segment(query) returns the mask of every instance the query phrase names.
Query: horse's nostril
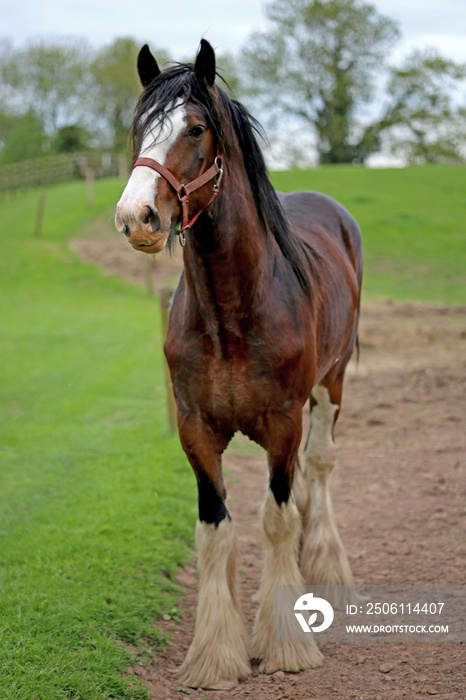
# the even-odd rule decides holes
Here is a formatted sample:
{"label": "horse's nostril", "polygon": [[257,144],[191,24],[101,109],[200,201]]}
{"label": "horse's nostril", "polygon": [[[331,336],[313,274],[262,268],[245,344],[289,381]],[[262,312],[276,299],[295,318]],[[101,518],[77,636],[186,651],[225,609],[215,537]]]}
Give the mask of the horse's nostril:
{"label": "horse's nostril", "polygon": [[129,238],[131,234],[131,232],[129,226],[125,224],[123,228],[123,232],[125,236]]}
{"label": "horse's nostril", "polygon": [[159,231],[161,227],[161,221],[159,216],[157,212],[155,210],[152,222],[152,230],[155,231]]}
{"label": "horse's nostril", "polygon": [[161,221],[159,216],[156,210],[150,209],[148,206],[142,215],[141,220],[144,225],[150,224],[153,232],[155,232],[159,230],[161,226]]}

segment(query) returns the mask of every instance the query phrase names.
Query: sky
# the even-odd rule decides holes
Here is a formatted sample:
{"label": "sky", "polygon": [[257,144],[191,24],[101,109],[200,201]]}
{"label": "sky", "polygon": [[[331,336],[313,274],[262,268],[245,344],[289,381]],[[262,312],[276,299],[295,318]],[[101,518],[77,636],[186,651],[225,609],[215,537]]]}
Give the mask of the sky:
{"label": "sky", "polygon": [[[130,36],[155,48],[165,48],[173,58],[180,60],[194,55],[202,37],[207,38],[219,52],[227,51],[235,53],[244,45],[251,32],[267,26],[263,0],[156,0],[20,0],[0,0],[0,40],[9,39],[15,47],[20,47],[28,41],[39,37],[49,39],[70,36],[86,37],[95,48],[110,43],[115,37]],[[435,46],[446,56],[457,61],[466,61],[466,0],[371,0],[381,14],[387,15],[398,21],[402,32],[402,38],[393,57],[400,58],[414,47]]]}

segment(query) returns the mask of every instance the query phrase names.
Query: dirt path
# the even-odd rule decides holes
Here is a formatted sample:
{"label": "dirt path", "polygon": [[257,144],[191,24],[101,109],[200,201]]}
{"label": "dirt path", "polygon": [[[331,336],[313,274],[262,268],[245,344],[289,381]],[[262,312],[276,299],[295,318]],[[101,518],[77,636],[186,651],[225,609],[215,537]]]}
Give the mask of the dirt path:
{"label": "dirt path", "polygon": [[[466,449],[466,307],[454,308],[382,302],[363,305],[361,325],[361,355],[358,367],[352,362],[347,373],[342,412],[335,432],[341,458],[332,485],[334,508],[357,584],[465,584]],[[180,624],[161,622],[174,633],[169,651],[149,666],[136,666],[131,669],[150,689],[154,700],[170,700],[188,695],[194,699],[317,700],[353,699],[364,700],[437,697],[443,700],[466,698],[465,645],[450,643],[373,644],[351,643],[320,644],[325,657],[322,667],[297,674],[254,675],[231,692],[182,689],[169,671],[182,661],[192,635],[197,580],[194,562],[179,575],[185,587]],[[236,523],[240,543],[242,599],[248,627],[252,627],[256,604],[251,599],[259,583],[262,558],[259,512],[266,488],[266,463],[263,454],[244,455],[236,446],[226,456],[226,482],[229,508]],[[142,284],[146,273],[143,256],[128,250],[127,244],[116,236],[94,238],[90,229],[85,240],[75,241],[72,247],[88,260]],[[172,282],[181,260],[168,263],[159,258],[155,272],[155,285]]]}

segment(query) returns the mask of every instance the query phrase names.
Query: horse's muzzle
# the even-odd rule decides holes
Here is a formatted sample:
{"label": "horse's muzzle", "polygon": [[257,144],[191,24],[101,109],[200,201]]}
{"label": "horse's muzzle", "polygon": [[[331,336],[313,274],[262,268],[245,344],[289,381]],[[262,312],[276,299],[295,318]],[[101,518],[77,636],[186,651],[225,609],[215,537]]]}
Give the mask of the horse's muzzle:
{"label": "horse's muzzle", "polygon": [[162,250],[168,240],[169,231],[153,234],[149,236],[146,232],[136,231],[131,231],[128,241],[132,246],[136,250],[148,253],[156,253]]}
{"label": "horse's muzzle", "polygon": [[149,253],[155,253],[160,251],[164,246],[167,240],[169,231],[167,229],[161,230],[161,222],[160,217],[156,209],[147,204],[139,208],[137,212],[132,211],[130,212],[125,211],[118,205],[115,218],[116,228],[128,238],[128,242],[137,250]]}

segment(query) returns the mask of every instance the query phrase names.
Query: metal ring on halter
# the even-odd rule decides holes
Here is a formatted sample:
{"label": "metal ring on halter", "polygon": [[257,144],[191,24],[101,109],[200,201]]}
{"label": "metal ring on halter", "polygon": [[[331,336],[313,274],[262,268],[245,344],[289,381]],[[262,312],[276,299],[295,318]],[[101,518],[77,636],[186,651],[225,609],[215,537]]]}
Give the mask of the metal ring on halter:
{"label": "metal ring on halter", "polygon": [[224,171],[223,168],[223,164],[222,160],[220,156],[217,156],[214,161],[214,162],[219,168],[219,170],[216,176],[216,177],[213,188],[214,192],[218,192],[223,175]]}

